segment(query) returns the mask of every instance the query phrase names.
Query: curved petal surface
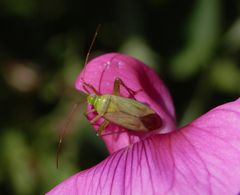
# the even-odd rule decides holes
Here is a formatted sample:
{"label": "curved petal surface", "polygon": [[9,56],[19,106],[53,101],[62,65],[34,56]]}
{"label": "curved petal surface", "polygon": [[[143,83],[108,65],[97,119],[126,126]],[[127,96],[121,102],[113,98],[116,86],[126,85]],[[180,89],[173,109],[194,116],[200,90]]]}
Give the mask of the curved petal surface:
{"label": "curved petal surface", "polygon": [[154,134],[128,147],[122,149],[114,153],[95,167],[79,173],[71,177],[49,192],[48,195],[61,195],[70,194],[75,195],[79,194],[92,195],[106,195],[104,194],[125,195],[135,194],[142,195],[161,195],[165,194],[172,195],[190,195],[194,194],[215,195],[237,195],[240,191],[240,98],[237,101],[220,106],[212,110],[187,126],[177,131],[167,134]]}
{"label": "curved petal surface", "polygon": [[[102,94],[113,94],[113,85],[116,78],[120,78],[127,87],[137,93],[134,96],[137,101],[147,104],[161,117],[163,124],[162,128],[150,133],[166,133],[175,130],[175,116],[174,109],[171,98],[167,89],[156,73],[152,69],[133,57],[117,53],[109,53],[96,58],[88,63],[78,77],[76,83],[76,88],[81,91],[86,93],[83,87],[83,81],[93,86],[96,90]],[[145,137],[147,133],[141,133],[132,131],[128,131],[116,125],[111,124],[104,133],[109,135],[103,137],[110,153],[136,142]],[[129,97],[130,93],[125,87],[121,86],[120,89],[120,96]],[[94,126],[97,130],[102,121],[102,120]],[[89,116],[92,120],[92,115]]]}

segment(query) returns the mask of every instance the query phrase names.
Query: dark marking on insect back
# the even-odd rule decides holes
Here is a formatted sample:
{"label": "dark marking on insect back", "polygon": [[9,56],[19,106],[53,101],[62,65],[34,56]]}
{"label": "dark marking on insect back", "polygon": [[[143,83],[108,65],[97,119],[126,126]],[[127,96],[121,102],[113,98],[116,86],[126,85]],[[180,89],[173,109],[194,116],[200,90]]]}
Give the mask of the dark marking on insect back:
{"label": "dark marking on insect back", "polygon": [[158,129],[162,127],[163,126],[163,122],[160,116],[155,113],[154,114],[150,114],[146,116],[141,117],[140,119],[146,128],[150,131]]}

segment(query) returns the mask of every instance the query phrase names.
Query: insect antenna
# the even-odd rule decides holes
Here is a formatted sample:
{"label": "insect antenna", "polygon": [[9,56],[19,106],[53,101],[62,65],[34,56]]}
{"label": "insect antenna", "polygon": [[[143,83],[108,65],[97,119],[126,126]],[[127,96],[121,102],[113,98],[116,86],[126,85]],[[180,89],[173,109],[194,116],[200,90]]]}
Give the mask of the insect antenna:
{"label": "insect antenna", "polygon": [[[59,141],[57,146],[56,161],[56,166],[58,169],[59,165],[59,158],[62,146],[63,140],[66,134],[73,119],[76,114],[77,109],[84,103],[88,101],[86,100],[84,101],[79,103],[75,103],[72,108],[70,113],[66,120],[65,124],[62,129],[59,137]],[[98,24],[98,25],[95,32],[89,48],[85,59],[84,66],[84,68],[87,63],[89,59],[89,57],[95,42],[99,31],[101,27],[101,24]],[[89,93],[89,91],[84,86],[85,91]],[[83,81],[83,78],[82,79]]]}
{"label": "insect antenna", "polygon": [[86,56],[84,64],[84,66],[87,64],[90,54],[92,50],[94,44],[96,40],[98,34],[101,27],[101,24],[98,24],[97,28],[94,34],[94,36],[91,43],[87,53]]}
{"label": "insect antenna", "polygon": [[56,166],[58,169],[59,165],[59,158],[62,146],[63,140],[69,129],[69,127],[73,119],[76,115],[76,113],[78,109],[80,106],[81,105],[86,102],[86,100],[84,101],[79,103],[75,103],[72,108],[70,113],[64,125],[61,130],[60,136],[59,137],[59,141],[57,146],[56,161]]}
{"label": "insect antenna", "polygon": [[[83,68],[84,67],[86,67],[84,66],[88,63],[89,57],[91,52],[97,37],[100,29],[101,28],[101,24],[98,24],[98,25],[95,32],[92,40],[88,50],[86,56],[84,64]],[[85,70],[83,73],[82,81],[83,79],[85,74]]]}

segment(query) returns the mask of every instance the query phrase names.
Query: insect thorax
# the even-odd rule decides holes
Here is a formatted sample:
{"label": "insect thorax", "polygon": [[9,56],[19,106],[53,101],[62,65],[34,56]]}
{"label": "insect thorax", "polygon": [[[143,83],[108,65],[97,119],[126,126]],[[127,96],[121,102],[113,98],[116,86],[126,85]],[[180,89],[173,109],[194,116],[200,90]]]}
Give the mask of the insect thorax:
{"label": "insect thorax", "polygon": [[109,103],[111,98],[111,95],[104,95],[100,96],[94,95],[89,95],[87,98],[88,103],[92,105],[93,105],[93,106],[97,112],[98,114],[103,115],[106,111],[107,113]]}

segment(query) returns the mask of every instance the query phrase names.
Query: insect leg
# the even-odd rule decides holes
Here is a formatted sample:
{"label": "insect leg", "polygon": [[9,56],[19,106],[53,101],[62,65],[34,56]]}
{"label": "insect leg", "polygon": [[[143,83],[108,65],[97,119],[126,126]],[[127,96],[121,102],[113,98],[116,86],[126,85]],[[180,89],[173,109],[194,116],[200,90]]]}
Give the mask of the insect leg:
{"label": "insect leg", "polygon": [[103,131],[104,129],[105,131],[105,129],[109,124],[110,122],[106,120],[104,120],[104,121],[100,126],[97,131],[97,136],[101,136],[101,135]]}
{"label": "insect leg", "polygon": [[94,108],[85,112],[84,113],[85,117],[86,116],[90,113],[95,112],[95,109]]}
{"label": "insect leg", "polygon": [[100,92],[97,91],[92,85],[87,83],[83,81],[83,84],[86,85],[82,87],[90,94],[89,90],[87,90],[86,86],[92,90],[97,96],[100,96],[101,95]]}
{"label": "insect leg", "polygon": [[85,90],[87,94],[90,94],[90,91],[85,87],[87,86],[83,85],[83,89]]}
{"label": "insect leg", "polygon": [[125,83],[119,78],[116,78],[114,82],[114,92],[113,90],[114,95],[115,95],[119,96],[120,92],[120,85],[121,85],[127,90],[131,97],[135,99],[135,98],[134,96],[140,91],[142,90],[136,91],[135,91],[127,87]]}
{"label": "insect leg", "polygon": [[90,122],[92,124],[93,124],[102,117],[101,115],[97,115],[97,116],[93,118]]}
{"label": "insect leg", "polygon": [[113,93],[114,95],[119,96],[120,94],[120,81],[118,78],[114,80],[114,84]]}

